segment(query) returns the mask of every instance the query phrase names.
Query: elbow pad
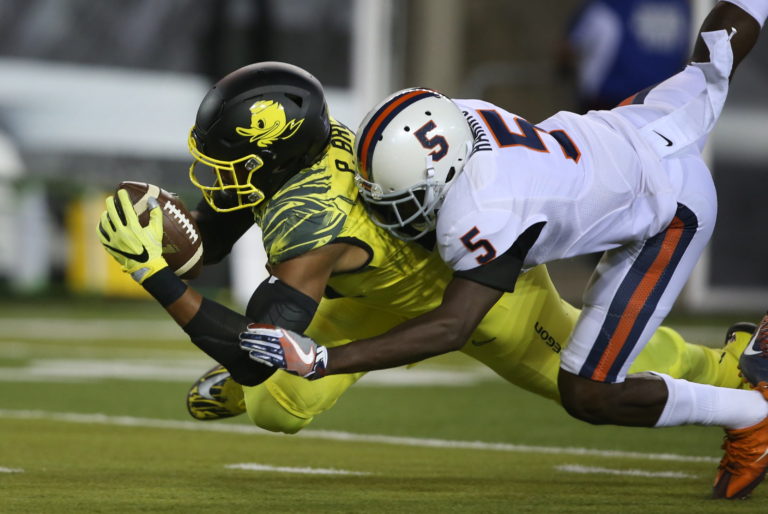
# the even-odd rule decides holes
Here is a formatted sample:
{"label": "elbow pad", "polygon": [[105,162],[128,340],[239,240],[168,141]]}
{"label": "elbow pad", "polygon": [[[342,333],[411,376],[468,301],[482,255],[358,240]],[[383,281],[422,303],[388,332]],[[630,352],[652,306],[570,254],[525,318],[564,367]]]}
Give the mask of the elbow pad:
{"label": "elbow pad", "polygon": [[246,309],[246,315],[255,322],[275,325],[299,333],[303,333],[311,322],[319,304],[312,298],[292,287],[282,282],[277,277],[271,276],[260,284],[252,296]]}

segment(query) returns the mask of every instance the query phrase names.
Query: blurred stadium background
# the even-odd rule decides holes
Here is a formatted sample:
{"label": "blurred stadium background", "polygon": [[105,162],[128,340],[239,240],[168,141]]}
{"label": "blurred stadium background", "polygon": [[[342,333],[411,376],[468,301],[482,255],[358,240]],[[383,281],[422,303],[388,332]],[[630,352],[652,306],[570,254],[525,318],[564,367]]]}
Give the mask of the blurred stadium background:
{"label": "blurred stadium background", "polygon": [[[190,204],[198,200],[187,179],[186,136],[200,100],[210,83],[239,66],[258,60],[285,60],[307,68],[325,84],[333,114],[354,129],[368,108],[390,91],[412,85],[426,85],[460,97],[483,97],[533,120],[576,106],[572,85],[558,78],[555,56],[568,19],[581,2],[577,0],[542,0],[535,2],[492,0],[107,0],[0,0],[0,285],[10,295],[72,294],[130,296],[143,293],[118,273],[98,244],[93,229],[104,195],[122,180],[149,181],[178,192]],[[763,310],[768,271],[755,256],[768,250],[761,234],[768,209],[760,193],[768,160],[764,121],[768,112],[768,42],[764,37],[740,71],[710,149],[720,196],[721,216],[711,247],[678,306],[692,311]],[[207,270],[200,284],[225,292],[233,282],[235,301],[242,301],[262,276],[252,257],[258,250],[258,234],[250,234],[229,263]],[[566,298],[577,303],[590,263],[578,260],[556,265],[553,273]],[[714,1],[693,0],[695,26]],[[247,269],[241,264],[247,252]]]}

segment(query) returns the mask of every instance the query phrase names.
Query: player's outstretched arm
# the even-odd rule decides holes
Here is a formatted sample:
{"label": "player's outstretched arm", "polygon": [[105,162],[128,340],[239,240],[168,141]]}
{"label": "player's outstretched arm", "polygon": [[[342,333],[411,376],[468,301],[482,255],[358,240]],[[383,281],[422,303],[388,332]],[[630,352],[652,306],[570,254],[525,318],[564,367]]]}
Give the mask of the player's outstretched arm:
{"label": "player's outstretched arm", "polygon": [[271,370],[244,358],[237,344],[239,334],[252,320],[202,296],[184,283],[170,268],[162,255],[163,226],[161,209],[155,199],[149,199],[150,221],[146,227],[142,227],[127,192],[122,189],[117,192],[117,199],[111,196],[106,200],[106,209],[101,217],[98,230],[101,241],[105,248],[121,265],[124,271],[128,273],[152,295],[187,333],[192,341],[207,354],[228,368],[237,381],[246,385],[256,385],[271,375]]}
{"label": "player's outstretched arm", "polygon": [[[699,33],[719,30],[736,31],[731,41],[734,57],[734,61],[731,74],[731,79],[737,66],[749,52],[756,42],[762,26],[768,14],[768,0],[729,0],[718,2],[705,19],[700,29]],[[696,41],[691,59],[692,62],[709,62],[709,50],[699,34]]]}
{"label": "player's outstretched arm", "polygon": [[274,326],[252,325],[241,336],[241,347],[255,360],[309,378],[318,378],[327,374],[351,373],[389,368],[419,361],[434,356],[460,349],[488,311],[501,298],[502,292],[466,279],[454,278],[446,289],[441,305],[435,310],[407,321],[383,335],[327,349],[318,345],[305,336]]}
{"label": "player's outstretched arm", "polygon": [[305,330],[311,321],[331,273],[335,271],[347,271],[362,266],[369,256],[356,246],[344,244],[327,245],[272,267],[273,276],[263,282],[254,293],[245,316],[202,296],[175,275],[161,255],[162,227],[162,215],[156,205],[150,211],[150,225],[142,227],[126,193],[121,190],[118,194],[120,213],[112,196],[107,199],[107,206],[99,225],[100,236],[107,251],[158,301],[189,336],[192,342],[212,358],[227,368],[236,381],[244,385],[257,385],[274,373],[274,368],[260,365],[249,358],[239,347],[239,335],[252,322],[276,324],[301,332]]}

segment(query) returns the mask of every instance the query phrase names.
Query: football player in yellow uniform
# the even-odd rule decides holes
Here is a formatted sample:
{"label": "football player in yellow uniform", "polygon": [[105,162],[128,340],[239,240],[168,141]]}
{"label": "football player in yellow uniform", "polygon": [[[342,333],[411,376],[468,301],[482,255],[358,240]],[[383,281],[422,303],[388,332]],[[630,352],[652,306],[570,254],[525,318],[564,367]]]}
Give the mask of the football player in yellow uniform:
{"label": "football player in yellow uniform", "polygon": [[[145,262],[120,262],[165,308],[203,351],[220,363],[197,381],[188,394],[188,410],[197,419],[216,419],[247,412],[254,423],[268,430],[295,433],[330,406],[364,374],[332,375],[313,382],[254,362],[239,347],[239,333],[252,321],[282,326],[308,335],[326,348],[376,335],[437,307],[452,273],[430,246],[401,241],[373,223],[358,200],[353,152],[354,133],[329,116],[320,83],[302,69],[280,63],[261,63],[243,67],[220,80],[204,98],[189,138],[190,150],[195,159],[189,173],[193,183],[203,191],[204,199],[194,212],[204,240],[204,263],[218,262],[228,254],[236,240],[255,223],[261,228],[270,275],[255,291],[243,316],[199,295],[174,275],[156,250]],[[557,385],[559,354],[580,312],[560,298],[543,265],[521,276],[514,294],[505,294],[471,336],[461,351],[481,362],[512,383],[550,399],[559,400]],[[729,339],[739,339],[721,351],[687,343],[670,328],[660,327],[632,370],[655,370],[693,381],[738,388],[737,359],[753,328],[746,326],[729,332]],[[111,249],[117,241],[156,242],[163,232],[157,222],[144,229],[118,219],[114,203],[121,203],[129,219],[133,211],[119,193],[117,200],[110,198],[99,229],[111,236]]]}

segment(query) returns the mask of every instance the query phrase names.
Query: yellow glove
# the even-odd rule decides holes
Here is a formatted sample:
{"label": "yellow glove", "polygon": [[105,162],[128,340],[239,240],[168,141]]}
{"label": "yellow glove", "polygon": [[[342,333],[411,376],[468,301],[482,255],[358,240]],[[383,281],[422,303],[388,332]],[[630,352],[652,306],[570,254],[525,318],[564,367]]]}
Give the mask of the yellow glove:
{"label": "yellow glove", "polygon": [[[112,195],[106,199],[106,210],[102,213],[98,229],[101,242],[107,251],[122,267],[124,272],[130,273],[133,279],[140,283],[169,265],[162,256],[163,220],[163,214],[156,199],[150,197],[148,203],[150,220],[147,227],[142,227],[127,192],[121,189],[117,193],[117,200]],[[118,202],[121,212],[118,212]]]}

